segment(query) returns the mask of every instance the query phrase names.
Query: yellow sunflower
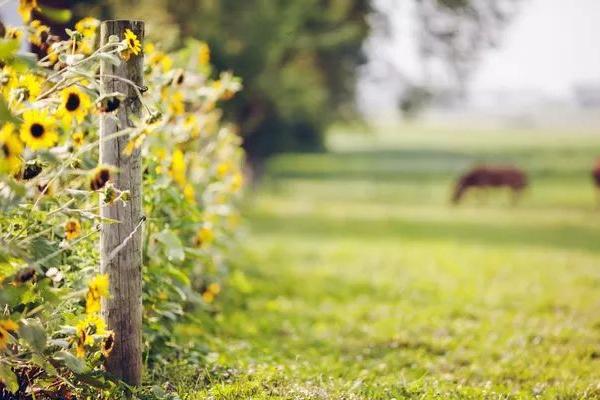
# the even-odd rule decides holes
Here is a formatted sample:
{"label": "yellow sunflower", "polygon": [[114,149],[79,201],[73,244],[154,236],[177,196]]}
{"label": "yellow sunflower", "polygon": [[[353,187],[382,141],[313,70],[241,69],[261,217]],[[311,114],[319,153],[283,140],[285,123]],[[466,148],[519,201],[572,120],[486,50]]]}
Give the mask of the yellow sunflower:
{"label": "yellow sunflower", "polygon": [[128,47],[121,52],[121,56],[125,61],[129,60],[132,54],[136,56],[140,54],[141,50],[141,44],[139,40],[135,34],[129,29],[125,29],[125,36],[124,41]]}
{"label": "yellow sunflower", "polygon": [[5,38],[7,39],[18,40],[20,41],[23,36],[23,31],[21,28],[15,27],[9,27],[6,29]]}
{"label": "yellow sunflower", "polygon": [[160,67],[163,72],[169,71],[173,67],[173,62],[171,58],[163,52],[156,49],[152,43],[148,43],[144,45],[144,52],[147,57],[148,63],[150,65],[153,67]]}
{"label": "yellow sunflower", "polygon": [[221,290],[221,288],[220,284],[216,283],[211,283],[207,288],[202,295],[203,300],[207,303],[212,303]]}
{"label": "yellow sunflower", "polygon": [[93,170],[90,182],[90,190],[97,191],[105,187],[111,177],[111,172],[108,168],[100,166]]}
{"label": "yellow sunflower", "polygon": [[0,130],[0,172],[7,172],[11,174],[16,173],[21,168],[22,161],[20,156],[23,150],[23,146],[16,134],[16,127],[11,123],[6,123]]}
{"label": "yellow sunflower", "polygon": [[38,20],[33,20],[30,24],[31,32],[30,30],[29,42],[39,47],[45,42],[48,37],[50,32],[50,28],[42,23]]}
{"label": "yellow sunflower", "polygon": [[110,331],[106,337],[102,344],[101,350],[101,354],[105,357],[109,356],[114,346],[115,341],[115,337],[114,332]]}
{"label": "yellow sunflower", "polygon": [[23,117],[24,122],[21,127],[20,136],[21,140],[29,147],[33,150],[48,148],[54,145],[58,140],[58,136],[55,125],[55,120],[47,111],[35,110],[28,110],[24,112]]}
{"label": "yellow sunflower", "polygon": [[71,138],[74,146],[78,148],[82,146],[84,144],[85,136],[83,132],[79,131],[74,133],[73,134]]}
{"label": "yellow sunflower", "polygon": [[74,219],[71,219],[66,222],[64,227],[65,235],[65,236],[67,240],[71,240],[77,238],[81,233],[81,227],[80,222]]}
{"label": "yellow sunflower", "polygon": [[183,190],[184,198],[191,204],[195,204],[196,202],[196,193],[194,188],[192,184],[191,186],[189,183],[184,186]]}
{"label": "yellow sunflower", "polygon": [[13,82],[16,78],[16,71],[12,67],[8,66],[4,66],[0,72],[0,88],[1,92],[4,97],[8,97],[9,92],[11,85],[12,87]]}
{"label": "yellow sunflower", "polygon": [[64,122],[67,124],[71,123],[74,119],[79,123],[83,122],[92,104],[89,96],[77,87],[75,85],[62,90],[60,94],[61,102],[57,113],[62,117]]}
{"label": "yellow sunflower", "polygon": [[109,292],[109,279],[107,274],[98,275],[91,279],[88,285],[88,291],[86,297],[86,314],[94,314],[100,311],[100,301],[102,297],[108,296]]}
{"label": "yellow sunflower", "polygon": [[78,21],[75,25],[75,29],[85,38],[91,39],[95,38],[100,22],[99,20],[91,17],[86,17]]}
{"label": "yellow sunflower", "polygon": [[187,183],[186,172],[185,157],[183,152],[179,149],[175,149],[172,155],[171,167],[170,172],[172,178],[181,188],[185,187]]}
{"label": "yellow sunflower", "polygon": [[4,350],[6,347],[8,342],[9,336],[11,332],[13,333],[17,331],[18,325],[14,321],[10,320],[0,320],[0,350]]}
{"label": "yellow sunflower", "polygon": [[9,89],[11,98],[18,102],[30,100],[34,100],[41,92],[43,83],[44,83],[43,79],[36,75],[28,73],[21,75],[17,75],[16,79],[11,80]]}
{"label": "yellow sunflower", "polygon": [[82,359],[86,353],[85,348],[86,346],[90,347],[94,345],[94,340],[93,335],[104,335],[107,333],[105,321],[99,316],[95,314],[87,315],[85,319],[79,321],[75,327],[76,331],[74,341],[76,345],[76,355]]}
{"label": "yellow sunflower", "polygon": [[201,41],[199,45],[198,62],[200,66],[204,66],[209,65],[211,56],[210,49],[207,43]]}
{"label": "yellow sunflower", "polygon": [[197,233],[194,241],[197,246],[201,246],[202,247],[210,245],[214,240],[214,232],[210,225],[206,224],[208,225],[203,226]]}
{"label": "yellow sunflower", "polygon": [[184,98],[182,93],[178,91],[171,96],[169,104],[169,111],[172,115],[176,116],[181,115],[185,112],[185,107]]}
{"label": "yellow sunflower", "polygon": [[40,9],[39,8],[37,2],[37,0],[19,0],[19,2],[18,11],[22,18],[25,22],[29,22],[31,19],[31,15],[32,11]]}

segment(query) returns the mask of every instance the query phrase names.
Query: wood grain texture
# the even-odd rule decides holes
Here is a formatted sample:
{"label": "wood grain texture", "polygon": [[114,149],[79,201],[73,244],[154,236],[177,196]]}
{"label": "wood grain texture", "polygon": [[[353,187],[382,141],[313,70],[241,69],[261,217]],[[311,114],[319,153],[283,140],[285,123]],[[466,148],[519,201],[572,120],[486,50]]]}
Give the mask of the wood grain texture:
{"label": "wood grain texture", "polygon": [[[102,313],[109,327],[115,334],[115,345],[106,362],[106,368],[109,373],[131,385],[140,385],[142,375],[142,230],[140,228],[112,260],[108,260],[108,255],[132,233],[142,216],[142,167],[140,150],[136,149],[129,157],[122,152],[130,139],[127,135],[100,142],[100,164],[114,166],[117,172],[111,174],[111,181],[119,190],[129,190],[132,198],[126,203],[119,201],[109,205],[101,204],[101,216],[121,221],[117,224],[103,224],[100,238],[101,260],[100,272],[109,274],[110,286],[110,297],[103,300]],[[112,116],[104,114],[100,119],[100,139],[104,138],[122,129],[133,126],[132,117],[141,115],[141,103],[132,87],[124,82],[104,75],[113,75],[129,79],[139,86],[143,85],[143,55],[140,54],[117,66],[103,60],[100,70],[103,93],[119,92],[125,94],[126,98]],[[144,23],[140,21],[104,21],[101,26],[101,43],[107,43],[110,35],[117,35],[122,41],[126,29],[133,31],[142,42],[144,35]]]}

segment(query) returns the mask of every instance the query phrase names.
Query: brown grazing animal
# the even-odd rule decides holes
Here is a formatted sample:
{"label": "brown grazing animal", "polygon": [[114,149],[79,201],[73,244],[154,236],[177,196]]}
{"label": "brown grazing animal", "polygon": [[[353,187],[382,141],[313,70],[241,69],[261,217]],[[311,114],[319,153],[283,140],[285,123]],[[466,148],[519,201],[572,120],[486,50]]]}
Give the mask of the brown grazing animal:
{"label": "brown grazing animal", "polygon": [[506,187],[511,189],[513,193],[513,201],[516,201],[520,193],[528,184],[526,174],[519,168],[507,166],[480,166],[474,168],[462,176],[457,183],[455,189],[452,199],[453,204],[458,204],[469,189],[474,188],[495,188]]}
{"label": "brown grazing animal", "polygon": [[592,175],[596,188],[600,190],[600,160],[598,160],[592,172]]}

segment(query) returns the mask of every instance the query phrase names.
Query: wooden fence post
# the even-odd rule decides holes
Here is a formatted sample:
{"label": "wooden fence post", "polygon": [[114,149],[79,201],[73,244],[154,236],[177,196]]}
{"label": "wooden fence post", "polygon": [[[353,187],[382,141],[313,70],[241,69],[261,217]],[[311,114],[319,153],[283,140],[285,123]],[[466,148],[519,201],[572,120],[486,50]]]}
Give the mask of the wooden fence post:
{"label": "wooden fence post", "polygon": [[[103,224],[100,241],[101,260],[100,271],[108,274],[110,283],[110,296],[102,302],[102,314],[108,326],[115,334],[114,347],[107,360],[106,367],[109,373],[131,385],[140,385],[142,375],[142,230],[140,225],[142,216],[142,167],[140,150],[136,148],[131,155],[127,156],[123,152],[129,140],[129,134],[108,140],[103,139],[123,129],[133,126],[132,117],[141,117],[141,103],[134,88],[128,83],[115,77],[125,78],[139,86],[143,86],[143,55],[139,53],[115,66],[108,60],[101,61],[100,72],[101,83],[104,93],[120,92],[126,96],[113,115],[103,115],[100,119],[100,164],[115,167],[115,172],[111,172],[111,181],[117,189],[130,192],[130,201],[125,203],[118,201],[109,205],[101,204],[101,216],[121,221],[114,224]],[[143,21],[114,20],[101,23],[101,44],[107,44],[110,36],[114,35],[123,40],[126,29],[131,30],[143,44],[144,26]],[[119,245],[123,246],[116,254],[112,253]]]}

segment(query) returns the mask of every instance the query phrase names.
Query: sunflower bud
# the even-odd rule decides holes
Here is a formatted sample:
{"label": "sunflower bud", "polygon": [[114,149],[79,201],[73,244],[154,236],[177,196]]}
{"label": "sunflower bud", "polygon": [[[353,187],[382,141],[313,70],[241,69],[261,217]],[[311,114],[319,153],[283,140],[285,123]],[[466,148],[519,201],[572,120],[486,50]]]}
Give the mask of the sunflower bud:
{"label": "sunflower bud", "polygon": [[42,171],[43,169],[41,164],[39,160],[31,160],[26,163],[23,169],[22,175],[22,179],[26,180],[30,180],[34,178],[39,175]]}
{"label": "sunflower bud", "polygon": [[106,168],[97,168],[91,180],[90,185],[91,190],[96,191],[102,189],[106,185],[110,178],[110,170]]}
{"label": "sunflower bud", "polygon": [[31,280],[35,277],[36,272],[34,268],[32,267],[25,267],[17,272],[15,276],[15,282],[19,284],[22,284],[27,282]]}
{"label": "sunflower bud", "polygon": [[114,111],[118,109],[121,103],[121,100],[116,96],[108,96],[101,99],[101,100],[97,102],[97,106],[100,111],[101,112],[105,113],[109,113]]}

